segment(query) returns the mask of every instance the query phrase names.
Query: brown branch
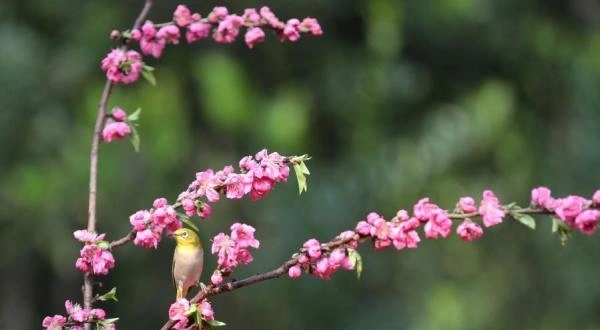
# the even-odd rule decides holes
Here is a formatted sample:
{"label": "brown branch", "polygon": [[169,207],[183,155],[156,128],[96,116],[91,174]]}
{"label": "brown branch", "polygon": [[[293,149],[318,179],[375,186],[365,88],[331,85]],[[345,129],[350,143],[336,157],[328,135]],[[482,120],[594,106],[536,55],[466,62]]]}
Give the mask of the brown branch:
{"label": "brown branch", "polygon": [[[256,274],[240,280],[235,280],[216,286],[212,284],[208,285],[205,289],[197,293],[190,301],[190,303],[197,303],[206,298],[239,289],[246,286],[281,277],[287,273],[290,268],[297,264],[300,257],[306,250],[302,248],[289,259],[276,269],[262,273]],[[362,236],[357,233],[352,237],[343,239],[338,237],[327,243],[321,244],[321,250],[328,251],[341,247],[352,241],[356,241],[360,243],[364,242],[368,238]],[[544,209],[531,207],[511,209],[505,206],[503,208],[508,216],[513,218],[516,214],[549,215],[554,213]],[[474,218],[482,216],[477,212],[471,213],[449,213],[448,217],[453,220],[463,220],[469,218]],[[169,330],[176,323],[169,320],[159,330]]]}
{"label": "brown branch", "polygon": [[[256,274],[240,280],[236,280],[217,286],[210,284],[203,290],[197,293],[190,301],[190,303],[197,303],[208,297],[215,296],[223,293],[232,291],[250,285],[273,279],[278,278],[287,273],[290,268],[297,264],[300,257],[305,252],[305,249],[300,249],[298,253],[294,254],[290,259],[277,268],[267,272]],[[321,250],[328,250],[343,246],[351,241],[360,239],[360,237],[357,233],[354,237],[342,239],[338,237],[327,243],[321,244]],[[176,323],[169,320],[159,330],[168,330]]]}
{"label": "brown branch", "polygon": [[[88,216],[87,231],[95,231],[97,222],[96,215],[97,187],[98,165],[98,159],[100,140],[102,130],[106,121],[106,111],[108,102],[112,89],[112,84],[107,78],[100,100],[92,140],[90,155],[89,201],[88,206]],[[91,274],[85,273],[84,278],[83,295],[84,307],[88,309],[92,307],[93,293],[93,280]],[[133,29],[139,28],[147,16],[155,0],[146,0],[144,6],[135,21]],[[84,329],[88,330],[91,328],[90,324],[86,324]],[[125,50],[128,45],[124,45],[120,47]]]}

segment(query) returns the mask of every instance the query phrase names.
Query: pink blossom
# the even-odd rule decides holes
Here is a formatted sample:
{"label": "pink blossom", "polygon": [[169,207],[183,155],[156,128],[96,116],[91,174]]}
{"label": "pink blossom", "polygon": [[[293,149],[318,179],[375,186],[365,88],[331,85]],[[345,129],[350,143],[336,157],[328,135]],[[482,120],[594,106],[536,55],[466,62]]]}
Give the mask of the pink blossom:
{"label": "pink blossom", "polygon": [[196,179],[192,185],[196,190],[198,196],[206,196],[210,202],[217,202],[220,198],[219,194],[215,188],[220,185],[220,183],[214,173],[213,169],[208,169],[208,170],[201,172],[196,173]]}
{"label": "pink blossom", "polygon": [[239,162],[239,166],[242,170],[247,172],[253,170],[259,166],[257,162],[254,160],[252,156],[244,156]]}
{"label": "pink blossom", "polygon": [[600,218],[600,211],[596,210],[585,210],[576,217],[574,222],[576,227],[583,233],[590,235],[592,235],[596,232]]}
{"label": "pink blossom", "polygon": [[114,140],[118,140],[123,138],[131,133],[131,128],[127,123],[123,122],[112,122],[107,124],[106,124],[102,132],[102,136],[103,140],[109,143]]}
{"label": "pink blossom", "polygon": [[78,230],[74,232],[74,237],[81,242],[86,243],[95,243],[95,242],[103,240],[105,236],[105,234],[101,234],[99,235],[94,232],[93,232],[86,230]]}
{"label": "pink blossom", "polygon": [[219,43],[232,43],[236,38],[238,36],[240,27],[242,27],[244,22],[240,16],[234,14],[225,17],[219,24],[213,36],[214,40]]}
{"label": "pink blossom", "polygon": [[252,26],[255,25],[259,25],[260,23],[261,17],[258,13],[255,8],[248,8],[244,10],[244,15],[243,13],[242,17],[244,20],[245,24]]}
{"label": "pink blossom", "polygon": [[134,41],[138,41],[140,40],[142,36],[142,32],[138,29],[133,29],[131,32],[131,39]]}
{"label": "pink blossom", "polygon": [[470,241],[475,240],[479,238],[483,235],[483,229],[477,224],[467,219],[461,223],[457,228],[457,233],[462,240],[466,241]]}
{"label": "pink blossom", "polygon": [[156,35],[157,39],[162,39],[169,43],[176,45],[179,43],[179,40],[181,36],[180,31],[178,27],[174,25],[168,25],[159,29]]}
{"label": "pink blossom", "polygon": [[289,175],[289,168],[285,162],[286,158],[275,152],[269,154],[267,150],[263,149],[257,153],[255,157],[258,162],[259,160],[259,166],[256,166],[253,170],[255,177],[260,178],[268,177],[269,178],[276,182],[286,182]]}
{"label": "pink blossom", "polygon": [[198,216],[203,219],[205,219],[211,216],[212,212],[212,208],[210,204],[204,203],[202,203],[198,209]]}
{"label": "pink blossom", "polygon": [[293,42],[297,41],[300,37],[300,31],[299,29],[300,25],[300,21],[294,18],[287,21],[283,30],[282,35],[282,39],[284,40],[286,39]]}
{"label": "pink blossom", "polygon": [[142,60],[141,55],[137,52],[132,50],[126,51],[117,48],[112,50],[102,61],[101,66],[102,70],[106,73],[107,78],[112,84],[120,83],[127,84],[132,83],[138,80],[142,69]]}
{"label": "pink blossom", "polygon": [[173,19],[176,24],[181,27],[184,27],[194,22],[190,9],[184,5],[178,5],[173,15]]}
{"label": "pink blossom", "polygon": [[213,23],[217,23],[220,21],[224,20],[228,15],[229,14],[227,9],[228,8],[220,6],[222,7],[214,7],[212,11],[209,13],[208,18],[209,22]]}
{"label": "pink blossom", "polygon": [[253,200],[258,200],[264,197],[273,189],[274,185],[274,180],[266,176],[261,178],[255,177],[252,183],[252,188],[250,192],[250,198]]}
{"label": "pink blossom", "polygon": [[151,55],[156,58],[161,57],[163,51],[166,45],[166,40],[158,35],[156,29],[154,25],[151,21],[146,21],[142,28],[142,37],[140,41],[140,48],[143,54],[147,55]]}
{"label": "pink blossom", "polygon": [[121,34],[120,31],[116,30],[112,30],[110,34],[110,38],[113,40],[117,40],[121,38]]}
{"label": "pink blossom", "polygon": [[249,251],[245,248],[239,248],[239,246],[236,250],[236,257],[238,264],[245,265],[250,263],[253,261],[253,257]]}
{"label": "pink blossom", "polygon": [[96,308],[90,310],[90,317],[96,320],[104,320],[106,316],[106,312],[102,309]]}
{"label": "pink blossom", "polygon": [[215,285],[220,285],[223,281],[222,273],[218,270],[215,270],[211,276],[211,282]]}
{"label": "pink blossom", "polygon": [[154,248],[156,249],[161,239],[160,232],[155,232],[148,228],[141,231],[136,232],[134,240],[134,244],[142,247],[149,248]]}
{"label": "pink blossom", "polygon": [[217,263],[224,268],[234,268],[238,265],[236,248],[235,241],[233,240],[227,235],[223,233],[219,233],[218,235],[213,238],[213,242],[211,252],[218,255]]}
{"label": "pink blossom", "polygon": [[498,224],[502,222],[505,215],[505,213],[498,199],[491,190],[487,190],[483,192],[483,199],[478,210],[479,214],[482,216],[483,222],[486,227],[490,227]]}
{"label": "pink blossom", "polygon": [[82,308],[81,305],[77,304],[73,304],[71,301],[67,300],[66,302],[65,300],[65,308],[67,312],[72,319],[77,322],[84,322],[88,320],[90,314],[89,310],[85,309]]}
{"label": "pink blossom", "polygon": [[119,121],[125,121],[127,117],[127,113],[121,108],[120,107],[116,107],[112,109],[111,115],[114,120]]}
{"label": "pink blossom", "polygon": [[304,249],[305,248],[308,255],[311,259],[311,260],[315,260],[321,256],[321,247],[320,242],[313,238],[306,241],[303,245]]}
{"label": "pink blossom", "polygon": [[413,213],[414,211],[414,216],[422,222],[428,222],[432,216],[434,211],[441,209],[435,204],[430,202],[429,198],[421,198],[414,207]]}
{"label": "pink blossom", "polygon": [[61,330],[63,329],[63,325],[65,324],[67,320],[64,316],[60,315],[55,315],[51,317],[49,316],[45,317],[42,322],[42,326],[45,327],[45,330]]}
{"label": "pink blossom", "polygon": [[341,265],[344,259],[347,257],[344,249],[336,248],[338,249],[335,249],[330,253],[328,261],[329,261],[330,266],[334,266],[333,267]]}
{"label": "pink blossom", "polygon": [[415,218],[410,218],[412,219],[399,223],[394,223],[391,228],[390,237],[392,243],[397,250],[401,250],[405,248],[416,248],[420,240],[418,233],[413,229],[416,229],[414,223],[419,224],[420,222]]}
{"label": "pink blossom", "polygon": [[226,197],[230,199],[241,199],[244,195],[249,193],[252,189],[253,178],[252,173],[246,174],[242,174],[232,173],[227,176],[224,182],[226,186]]}
{"label": "pink blossom", "polygon": [[259,248],[260,243],[254,236],[255,228],[249,225],[237,223],[235,223],[230,227],[231,231],[231,239],[235,241],[237,248],[246,248],[248,247]]}
{"label": "pink blossom", "polygon": [[330,267],[329,262],[327,258],[321,258],[316,262],[314,267],[312,269],[312,274],[319,277],[323,279],[328,279],[335,270],[334,268]]}
{"label": "pink blossom", "polygon": [[432,239],[436,239],[440,236],[443,237],[447,237],[451,231],[452,221],[449,219],[446,210],[439,209],[432,212],[430,216],[430,220],[425,224],[424,229],[426,237]]}
{"label": "pink blossom", "polygon": [[147,225],[151,220],[151,213],[146,210],[141,210],[130,216],[130,222],[132,225],[135,231],[140,231],[145,229]]}
{"label": "pink blossom", "polygon": [[370,236],[371,230],[371,226],[368,222],[364,221],[359,221],[355,229],[356,232],[363,236]]}
{"label": "pink blossom", "polygon": [[302,272],[302,270],[300,266],[298,265],[294,265],[288,269],[288,276],[291,278],[297,278],[301,276]]}
{"label": "pink blossom", "polygon": [[168,313],[169,315],[169,319],[173,321],[177,321],[186,320],[187,322],[188,317],[186,313],[190,308],[190,304],[188,300],[184,298],[180,298],[170,306]]}
{"label": "pink blossom", "polygon": [[306,17],[308,18],[304,18],[299,27],[300,31],[304,32],[308,32],[310,35],[315,36],[319,36],[323,34],[322,28],[321,27],[317,19]]}
{"label": "pink blossom", "polygon": [[199,22],[196,22],[189,25],[186,32],[186,39],[189,44],[200,40],[208,37],[210,34],[212,28],[211,24]]}
{"label": "pink blossom", "polygon": [[272,28],[282,30],[285,26],[285,24],[276,17],[269,7],[265,6],[262,6],[260,10],[260,14],[262,17]]}
{"label": "pink blossom", "polygon": [[472,213],[477,211],[477,206],[476,208],[475,200],[471,197],[461,197],[459,200],[458,205],[460,209],[462,212],[467,213]]}
{"label": "pink blossom", "polygon": [[599,205],[600,205],[600,189],[598,190],[596,190],[592,198],[594,204]]}
{"label": "pink blossom", "polygon": [[181,201],[181,203],[182,207],[187,216],[193,216],[196,214],[197,210],[195,202],[191,199],[190,198],[186,198]]}
{"label": "pink blossom", "polygon": [[348,230],[341,233],[340,233],[339,237],[342,239],[346,240],[349,239],[353,239],[347,243],[346,243],[348,247],[355,249],[358,247],[358,243],[354,238],[356,234],[355,232],[351,230]]}
{"label": "pink blossom", "polygon": [[214,312],[211,305],[209,301],[205,299],[204,299],[199,303],[198,307],[204,320],[205,320],[209,321],[214,320]]}
{"label": "pink blossom", "polygon": [[556,215],[562,220],[572,225],[573,225],[576,217],[582,212],[587,201],[584,197],[577,196],[572,195],[560,200],[559,205],[555,210]]}
{"label": "pink blossom", "polygon": [[151,213],[151,218],[154,225],[158,231],[163,231],[161,230],[166,227],[167,233],[171,233],[178,229],[182,227],[181,221],[177,218],[177,214],[173,206],[169,205],[165,198],[156,199],[153,205],[155,209]]}
{"label": "pink blossom", "polygon": [[96,245],[92,244],[87,244],[80,250],[80,257],[76,261],[76,268],[85,273],[91,273],[95,275],[106,275],[115,265],[115,261],[111,252],[103,249]]}
{"label": "pink blossom", "polygon": [[245,42],[250,49],[251,49],[257,44],[264,41],[265,39],[265,34],[264,32],[261,28],[257,27],[251,27],[253,28],[248,29],[245,35]]}
{"label": "pink blossom", "polygon": [[396,216],[391,220],[396,221],[405,221],[409,219],[410,217],[407,211],[403,209],[397,211]]}
{"label": "pink blossom", "polygon": [[553,199],[551,196],[551,190],[546,187],[540,187],[533,189],[531,192],[531,198],[532,204],[536,206],[540,206],[546,208],[552,203]]}

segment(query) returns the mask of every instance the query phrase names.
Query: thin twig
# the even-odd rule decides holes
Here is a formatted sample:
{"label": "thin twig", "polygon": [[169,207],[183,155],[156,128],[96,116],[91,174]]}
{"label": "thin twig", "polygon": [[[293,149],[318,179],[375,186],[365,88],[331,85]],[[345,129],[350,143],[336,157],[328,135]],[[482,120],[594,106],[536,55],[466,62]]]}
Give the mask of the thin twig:
{"label": "thin twig", "polygon": [[[87,231],[95,231],[97,222],[96,215],[97,188],[98,166],[98,157],[101,133],[106,121],[106,111],[108,102],[112,89],[112,84],[107,78],[100,100],[92,140],[90,155],[89,201],[88,206],[88,216]],[[87,273],[84,276],[83,297],[84,307],[88,309],[92,307],[93,293],[93,280],[91,275]],[[154,0],[146,0],[144,6],[135,21],[133,29],[139,28],[147,16],[149,11],[154,3]],[[91,324],[85,324],[85,329],[88,330],[91,328]],[[120,48],[125,50],[128,45],[124,45]]]}

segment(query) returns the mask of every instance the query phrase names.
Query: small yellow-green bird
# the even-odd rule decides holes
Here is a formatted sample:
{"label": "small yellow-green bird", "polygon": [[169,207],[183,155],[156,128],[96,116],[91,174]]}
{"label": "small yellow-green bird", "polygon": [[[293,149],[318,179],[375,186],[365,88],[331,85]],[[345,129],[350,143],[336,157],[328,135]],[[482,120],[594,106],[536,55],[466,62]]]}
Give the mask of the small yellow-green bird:
{"label": "small yellow-green bird", "polygon": [[178,299],[186,297],[190,287],[194,285],[199,281],[203,268],[203,255],[204,253],[201,242],[195,231],[187,228],[180,228],[171,235],[175,239],[176,243],[172,266],[172,272],[173,280],[176,290],[176,298]]}

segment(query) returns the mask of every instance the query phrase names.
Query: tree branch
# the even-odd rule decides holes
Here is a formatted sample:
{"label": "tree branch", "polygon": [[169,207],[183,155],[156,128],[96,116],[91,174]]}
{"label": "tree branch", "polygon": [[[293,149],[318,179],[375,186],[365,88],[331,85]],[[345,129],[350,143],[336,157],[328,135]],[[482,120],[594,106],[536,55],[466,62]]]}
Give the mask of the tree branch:
{"label": "tree branch", "polygon": [[[108,102],[112,89],[112,84],[107,78],[100,100],[92,140],[90,155],[89,201],[88,206],[88,214],[87,231],[95,231],[97,222],[96,215],[97,187],[98,165],[98,158],[101,133],[106,121],[106,111]],[[91,308],[93,296],[93,280],[91,274],[84,274],[83,299],[85,308]],[[140,27],[142,23],[145,19],[155,0],[146,0],[144,6],[136,19],[132,29],[136,29]],[[90,330],[90,324],[86,324],[85,329]],[[128,46],[125,44],[120,47],[125,50]]]}

